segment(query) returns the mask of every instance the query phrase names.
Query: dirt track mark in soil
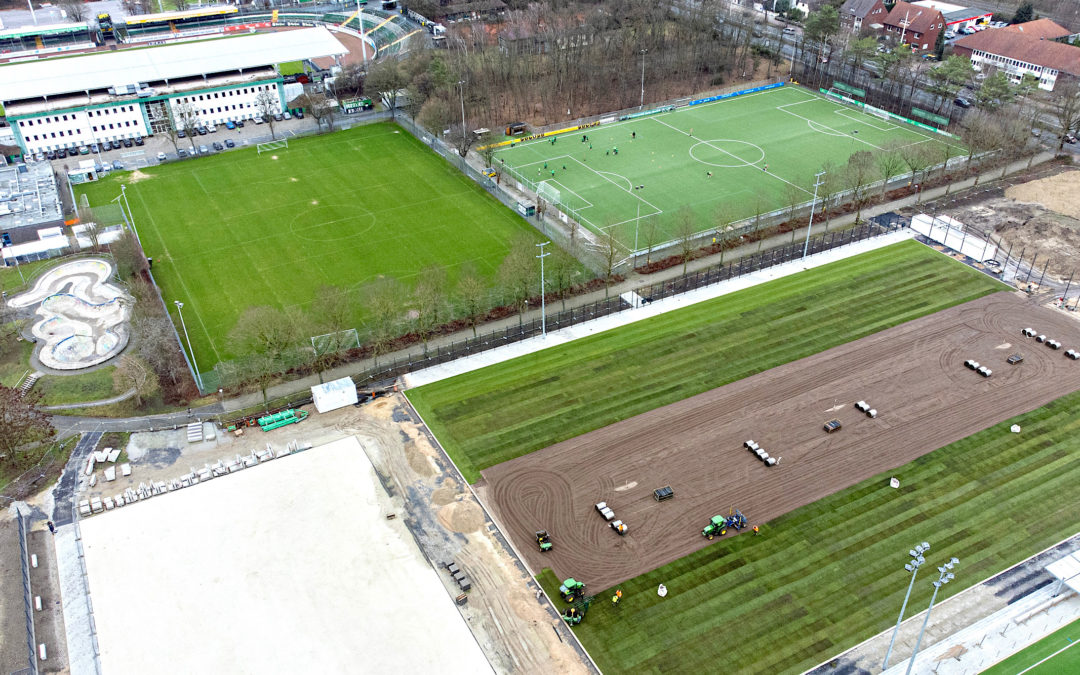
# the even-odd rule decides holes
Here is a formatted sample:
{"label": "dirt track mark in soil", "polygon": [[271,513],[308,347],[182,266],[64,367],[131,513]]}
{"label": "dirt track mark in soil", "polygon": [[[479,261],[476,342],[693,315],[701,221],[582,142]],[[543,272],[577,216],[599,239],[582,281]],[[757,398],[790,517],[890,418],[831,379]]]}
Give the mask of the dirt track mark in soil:
{"label": "dirt track mark in soil", "polygon": [[[739,508],[758,525],[1016,415],[1029,411],[1080,388],[1080,363],[1064,357],[1064,349],[1080,347],[1080,326],[1066,315],[1028,303],[1016,294],[1000,293],[946,310],[664,407],[484,470],[480,493],[534,571],[551,566],[559,577],[575,576],[599,591],[711,544],[699,532],[711,516]],[[629,527],[629,535],[619,537],[592,507],[605,500]],[[779,466],[768,468],[741,447],[746,439],[754,439],[772,455],[784,458]],[[1019,334],[1027,325],[1064,343],[1058,352]],[[543,555],[538,551],[532,534],[537,528],[550,531],[555,549]],[[993,369],[987,380],[962,365],[969,357]],[[675,488],[674,500],[655,503],[651,490],[666,485]],[[843,421],[843,430],[827,436],[821,426],[833,416]],[[872,420],[852,407],[864,399],[880,412]],[[1023,364],[1009,367],[1005,360],[1014,351],[1026,355]]]}

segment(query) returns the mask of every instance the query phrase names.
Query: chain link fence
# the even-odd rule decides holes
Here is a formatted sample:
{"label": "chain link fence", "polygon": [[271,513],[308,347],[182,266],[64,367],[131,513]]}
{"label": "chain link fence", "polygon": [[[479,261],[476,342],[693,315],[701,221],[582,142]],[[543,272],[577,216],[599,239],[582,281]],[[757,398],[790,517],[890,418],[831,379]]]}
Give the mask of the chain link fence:
{"label": "chain link fence", "polygon": [[[665,281],[640,287],[631,293],[610,297],[589,304],[547,314],[547,330],[556,330],[627,310],[657,300],[674,296],[802,258],[806,246],[806,254],[810,255],[838,248],[898,230],[906,225],[906,219],[894,215],[848,229],[812,236],[808,244],[798,242],[756,253],[731,262],[719,264]],[[426,368],[541,335],[543,331],[542,320],[535,319],[494,331],[415,354],[411,353],[365,370],[352,378],[358,386],[396,378],[406,373]]]}
{"label": "chain link fence", "polygon": [[21,514],[16,517],[20,550],[20,561],[22,576],[22,583],[24,591],[24,607],[26,638],[26,642],[28,653],[28,672],[32,675],[37,675],[38,671],[37,664],[36,641],[33,620],[33,600],[30,582],[30,565],[27,541],[28,527],[28,517]]}

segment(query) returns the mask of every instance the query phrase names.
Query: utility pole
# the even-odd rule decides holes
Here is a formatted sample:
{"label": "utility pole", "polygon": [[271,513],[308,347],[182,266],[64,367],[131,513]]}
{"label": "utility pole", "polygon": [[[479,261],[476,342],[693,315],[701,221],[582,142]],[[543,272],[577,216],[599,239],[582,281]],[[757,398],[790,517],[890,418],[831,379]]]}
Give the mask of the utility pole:
{"label": "utility pole", "polygon": [[641,57],[642,57],[641,80],[641,95],[639,107],[639,111],[643,108],[644,94],[645,93],[644,86],[645,60],[645,56],[649,50],[644,48],[640,50]]}
{"label": "utility pole", "polygon": [[546,291],[544,275],[544,258],[550,255],[550,252],[545,252],[544,247],[551,244],[550,240],[545,242],[536,244],[540,249],[541,253],[535,257],[540,260],[541,268],[541,285],[540,289],[541,293],[542,317],[542,336],[546,338]]}
{"label": "utility pole", "polygon": [[[635,221],[635,242],[634,246],[635,266],[636,268],[636,260],[638,253],[638,238],[640,219],[640,207],[641,201],[640,197],[637,201],[637,215]],[[644,184],[638,185],[633,188],[636,191],[644,189],[645,185]]]}
{"label": "utility pole", "polygon": [[822,177],[825,175],[826,171],[821,171],[814,175],[816,179],[814,186],[814,192],[809,220],[807,234],[802,259],[804,262],[808,252],[808,247],[812,228],[813,218],[816,206],[816,200],[818,192],[818,189],[823,183]]}
{"label": "utility pole", "polygon": [[188,347],[188,351],[191,358],[192,366],[196,382],[201,393],[203,386],[201,377],[190,341],[182,313],[183,302],[177,300],[173,302],[176,305]]}
{"label": "utility pole", "polygon": [[[465,147],[467,139],[466,137],[467,131],[465,120],[465,116],[463,98],[463,90],[464,80],[459,80],[458,84],[459,86],[459,95],[461,107],[462,143],[462,147]],[[462,156],[463,169],[466,157]]]}
{"label": "utility pole", "polygon": [[908,552],[913,560],[905,565],[905,570],[910,571],[912,575],[902,606],[896,626],[892,635],[882,668],[883,671],[887,670],[889,662],[897,634],[903,619],[904,614],[913,586],[918,569],[926,560],[922,554],[929,550],[930,546],[929,542],[922,542]]}
{"label": "utility pole", "polygon": [[140,248],[141,248],[141,242],[135,225],[134,220],[126,194],[126,185],[121,184],[121,190],[124,203],[127,208],[128,216],[133,233]]}

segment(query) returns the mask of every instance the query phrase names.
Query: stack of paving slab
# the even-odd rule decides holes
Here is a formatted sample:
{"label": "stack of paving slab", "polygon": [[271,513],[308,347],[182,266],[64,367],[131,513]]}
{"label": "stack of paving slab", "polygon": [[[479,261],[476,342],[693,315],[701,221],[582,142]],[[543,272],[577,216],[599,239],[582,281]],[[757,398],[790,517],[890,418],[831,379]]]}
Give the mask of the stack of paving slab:
{"label": "stack of paving slab", "polygon": [[[102,499],[96,497],[80,502],[79,507],[80,514],[86,516],[121,507],[162,494],[185,488],[283,456],[311,448],[310,442],[301,444],[294,440],[287,445],[284,450],[275,451],[271,444],[267,443],[265,449],[259,450],[254,449],[247,455],[237,454],[233,459],[222,459],[211,465],[207,463],[201,468],[191,467],[190,472],[168,482],[162,481],[139,484],[138,488],[128,488],[122,493]],[[94,453],[88,460],[87,474],[94,478],[93,469],[94,463],[100,461],[115,461],[120,452],[108,449],[102,453]],[[115,467],[108,467],[105,472],[106,480],[111,481],[115,479]],[[131,466],[126,463],[120,466],[122,475],[131,476]],[[190,435],[192,425],[188,425]]]}

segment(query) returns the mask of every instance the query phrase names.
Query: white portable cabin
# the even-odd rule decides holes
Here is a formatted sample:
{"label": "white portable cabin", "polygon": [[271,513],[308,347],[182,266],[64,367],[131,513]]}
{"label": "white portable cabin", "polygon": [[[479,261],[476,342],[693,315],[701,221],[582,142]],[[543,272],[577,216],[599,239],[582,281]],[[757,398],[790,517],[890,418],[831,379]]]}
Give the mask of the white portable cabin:
{"label": "white portable cabin", "polygon": [[315,407],[320,414],[358,403],[358,396],[355,384],[349,376],[340,379],[311,387]]}

